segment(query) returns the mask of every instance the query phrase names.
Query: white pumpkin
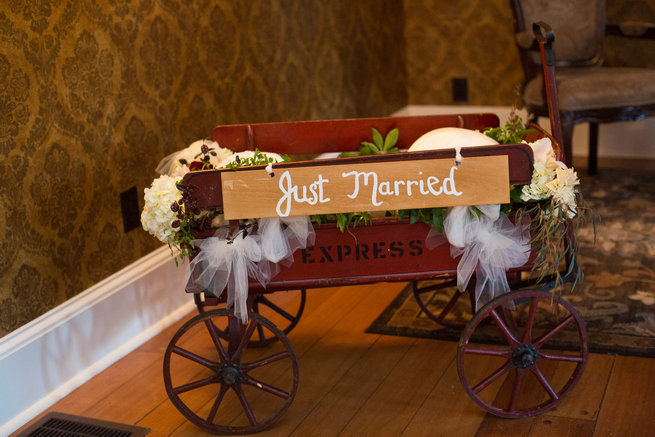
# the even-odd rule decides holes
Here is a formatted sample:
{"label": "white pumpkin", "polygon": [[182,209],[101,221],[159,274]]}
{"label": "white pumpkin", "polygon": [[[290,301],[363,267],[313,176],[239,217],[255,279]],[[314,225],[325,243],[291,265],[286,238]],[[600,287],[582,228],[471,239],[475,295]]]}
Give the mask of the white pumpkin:
{"label": "white pumpkin", "polygon": [[409,151],[437,150],[442,149],[468,147],[499,144],[495,140],[480,132],[461,128],[447,127],[445,128],[440,128],[427,132],[420,137],[410,146]]}

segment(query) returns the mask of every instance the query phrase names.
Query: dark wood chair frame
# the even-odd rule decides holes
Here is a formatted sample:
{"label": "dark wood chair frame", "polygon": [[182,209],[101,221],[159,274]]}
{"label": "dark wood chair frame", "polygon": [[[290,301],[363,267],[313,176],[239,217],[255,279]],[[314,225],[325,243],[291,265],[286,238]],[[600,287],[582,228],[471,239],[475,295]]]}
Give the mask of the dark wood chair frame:
{"label": "dark wood chair frame", "polygon": [[[622,121],[636,121],[655,115],[655,104],[616,107],[582,110],[560,110],[560,115],[562,134],[562,143],[567,161],[567,165],[572,166],[572,140],[574,125],[582,123],[589,123],[589,143],[588,170],[589,174],[596,174],[598,170],[598,127],[600,123],[606,123]],[[539,47],[536,39],[530,48],[526,49],[517,44],[524,73],[524,85],[537,76],[541,70],[540,66],[535,64],[531,56],[532,52],[539,53]],[[644,27],[641,33],[634,33],[625,31],[622,25],[605,25],[605,35],[620,36],[628,38],[638,38],[655,39],[655,27]],[[514,16],[514,26],[516,34],[523,33],[531,33],[532,23],[525,23],[523,16],[520,0],[509,0]],[[602,63],[602,53],[588,60],[572,62],[555,61],[556,67],[588,67]],[[525,107],[530,115],[535,117],[548,117],[549,113],[546,96],[543,105],[526,104]]]}

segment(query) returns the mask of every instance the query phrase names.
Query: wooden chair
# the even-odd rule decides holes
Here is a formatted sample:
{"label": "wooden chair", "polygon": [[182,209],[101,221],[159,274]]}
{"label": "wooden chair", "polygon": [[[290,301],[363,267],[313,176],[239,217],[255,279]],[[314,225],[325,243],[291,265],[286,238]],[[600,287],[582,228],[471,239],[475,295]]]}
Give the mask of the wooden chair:
{"label": "wooden chair", "polygon": [[[517,44],[525,76],[522,93],[523,101],[530,115],[537,117],[548,117],[548,112],[543,85],[538,48],[532,33],[533,23],[540,21],[549,23],[555,34],[554,49],[563,144],[567,164],[572,165],[572,133],[575,124],[588,122],[590,127],[589,134],[589,174],[597,173],[597,156],[598,124],[619,121],[632,121],[655,115],[655,69],[602,66],[604,39],[606,34],[655,39],[655,24],[633,22],[610,26],[605,23],[605,0],[509,0],[513,10]],[[644,56],[655,56],[655,40],[652,51]]]}

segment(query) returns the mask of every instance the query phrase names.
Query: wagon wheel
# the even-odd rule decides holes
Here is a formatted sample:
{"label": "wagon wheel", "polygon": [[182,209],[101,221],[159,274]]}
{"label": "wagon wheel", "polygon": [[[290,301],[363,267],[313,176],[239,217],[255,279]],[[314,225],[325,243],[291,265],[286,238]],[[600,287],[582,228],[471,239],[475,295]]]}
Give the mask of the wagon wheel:
{"label": "wagon wheel", "polygon": [[[303,313],[306,301],[306,289],[300,290],[291,290],[286,292],[296,294],[291,304],[285,304],[286,309],[281,307],[276,301],[275,296],[281,294],[281,292],[267,295],[263,294],[255,294],[252,299],[251,311],[261,315],[278,325],[284,334],[289,334],[295,327],[298,323]],[[276,337],[271,335],[261,327],[257,329],[256,337],[250,340],[250,347],[262,347],[276,341]],[[200,313],[205,311],[204,301],[196,300],[196,304]],[[221,330],[219,334],[223,339],[227,338],[227,333]]]}
{"label": "wagon wheel", "polygon": [[459,375],[463,386],[474,402],[487,411],[498,416],[509,418],[533,416],[553,408],[562,401],[579,380],[586,364],[588,354],[586,332],[583,321],[575,309],[558,295],[542,291],[518,291],[498,297],[480,309],[467,325],[460,338],[457,357]]}
{"label": "wagon wheel", "polygon": [[[288,339],[280,329],[259,314],[250,313],[248,325],[243,325],[229,310],[217,309],[196,315],[179,329],[171,340],[164,355],[163,372],[166,391],[173,404],[190,422],[207,431],[217,434],[245,434],[258,432],[268,427],[288,409],[296,393],[298,382],[298,365],[296,355]],[[249,348],[249,343],[254,333],[260,329],[268,331],[267,335],[278,340],[265,348]],[[229,324],[230,339],[223,339],[218,333],[221,328],[225,333]]]}
{"label": "wagon wheel", "polygon": [[442,326],[459,329],[463,328],[470,317],[470,314],[473,310],[474,306],[472,302],[467,311],[456,311],[460,316],[464,315],[466,321],[461,321],[454,317],[453,309],[462,304],[468,305],[460,299],[465,293],[470,297],[470,292],[460,292],[457,288],[456,279],[448,279],[435,283],[429,282],[425,285],[421,284],[417,281],[412,281],[412,288],[415,300],[423,312],[431,319]]}

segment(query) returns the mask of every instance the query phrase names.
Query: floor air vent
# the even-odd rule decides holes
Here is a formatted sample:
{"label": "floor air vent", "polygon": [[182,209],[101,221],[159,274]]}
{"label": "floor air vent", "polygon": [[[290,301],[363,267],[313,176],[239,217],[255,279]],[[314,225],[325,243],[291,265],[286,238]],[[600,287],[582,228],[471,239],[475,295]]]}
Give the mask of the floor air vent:
{"label": "floor air vent", "polygon": [[145,428],[105,421],[79,416],[64,414],[62,413],[52,412],[47,414],[28,428],[15,437],[138,437],[145,436],[150,430]]}

